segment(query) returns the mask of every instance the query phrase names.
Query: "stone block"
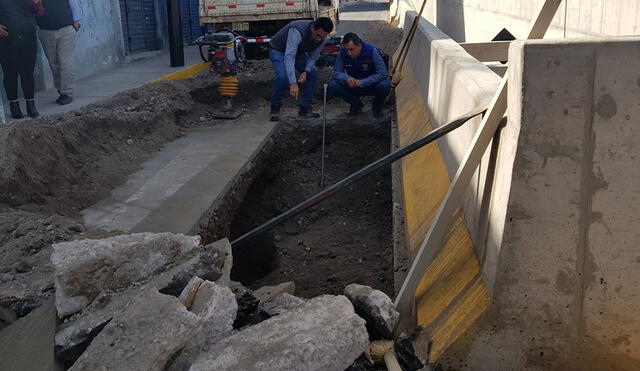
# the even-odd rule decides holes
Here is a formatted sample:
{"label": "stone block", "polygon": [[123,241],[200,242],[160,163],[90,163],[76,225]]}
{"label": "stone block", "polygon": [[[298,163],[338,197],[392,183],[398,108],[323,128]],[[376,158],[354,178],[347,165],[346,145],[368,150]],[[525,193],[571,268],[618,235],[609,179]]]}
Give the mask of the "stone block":
{"label": "stone block", "polygon": [[399,320],[399,314],[390,298],[381,291],[370,287],[354,283],[345,287],[345,295],[353,304],[357,314],[367,321],[367,327],[373,336],[383,337],[389,339],[393,339],[393,332]]}
{"label": "stone block", "polygon": [[207,353],[198,358],[191,368],[192,371],[211,370],[305,370],[342,371],[353,363],[355,359],[367,350],[369,343],[364,321],[355,314],[353,307],[346,297],[325,295],[311,299],[296,309],[271,318],[219,341],[211,347]]}
{"label": "stone block", "polygon": [[116,316],[92,342],[88,348],[70,369],[74,371],[87,370],[162,370],[169,359],[191,339],[197,331],[202,322],[201,318],[197,315],[188,311],[175,297],[161,294],[156,290],[147,290],[122,313]]}
{"label": "stone block", "polygon": [[53,245],[52,262],[55,268],[56,305],[59,316],[65,316],[78,312],[96,298],[100,292],[121,290],[145,279],[158,272],[166,265],[181,258],[199,245],[200,240],[199,236],[189,236],[167,233],[140,233],[142,234],[124,235],[97,240],[79,240],[60,243]]}

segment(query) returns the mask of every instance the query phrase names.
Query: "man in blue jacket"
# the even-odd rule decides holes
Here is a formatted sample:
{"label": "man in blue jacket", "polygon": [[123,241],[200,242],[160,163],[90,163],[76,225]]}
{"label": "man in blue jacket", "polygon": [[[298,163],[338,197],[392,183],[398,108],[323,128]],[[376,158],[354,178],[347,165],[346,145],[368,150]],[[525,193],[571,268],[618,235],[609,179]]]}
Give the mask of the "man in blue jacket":
{"label": "man in blue jacket", "polygon": [[333,73],[333,78],[328,87],[328,94],[341,97],[350,105],[349,115],[355,115],[362,111],[363,104],[359,97],[368,96],[373,96],[372,112],[375,118],[382,118],[382,106],[391,88],[391,83],[388,78],[388,71],[380,52],[372,45],[365,43],[354,33],[347,33],[343,39],[343,45],[336,60]]}

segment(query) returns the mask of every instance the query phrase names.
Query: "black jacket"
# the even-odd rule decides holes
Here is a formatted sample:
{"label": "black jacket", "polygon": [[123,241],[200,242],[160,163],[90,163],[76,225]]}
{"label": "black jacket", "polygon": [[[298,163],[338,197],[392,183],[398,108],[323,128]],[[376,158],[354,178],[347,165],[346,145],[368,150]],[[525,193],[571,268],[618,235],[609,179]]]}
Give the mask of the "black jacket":
{"label": "black jacket", "polygon": [[74,25],[73,15],[68,0],[42,0],[43,5],[46,13],[41,17],[37,17],[38,26],[42,29],[49,30],[57,30],[70,25]]}
{"label": "black jacket", "polygon": [[0,0],[0,24],[6,26],[8,32],[10,33],[14,32],[18,33],[31,32],[35,32],[37,29],[37,25],[32,0]]}

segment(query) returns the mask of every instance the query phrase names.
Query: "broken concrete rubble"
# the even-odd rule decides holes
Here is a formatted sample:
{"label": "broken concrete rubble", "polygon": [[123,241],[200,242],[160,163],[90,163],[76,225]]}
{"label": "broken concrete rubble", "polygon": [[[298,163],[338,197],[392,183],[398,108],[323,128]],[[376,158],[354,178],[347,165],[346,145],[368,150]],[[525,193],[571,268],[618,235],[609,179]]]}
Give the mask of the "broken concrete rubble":
{"label": "broken concrete rubble", "polygon": [[[171,371],[188,370],[195,359],[202,353],[207,351],[209,347],[219,340],[233,331],[233,325],[238,307],[234,295],[230,289],[209,281],[203,281],[196,290],[194,299],[192,303],[191,311],[204,319],[204,323],[195,335],[166,369]],[[193,291],[191,287],[186,287],[184,293],[188,290]]]}
{"label": "broken concrete rubble", "polygon": [[91,343],[91,344],[70,369],[74,371],[89,370],[161,370],[174,353],[184,346],[195,333],[203,320],[197,315],[188,311],[175,297],[164,295],[155,290],[146,290],[122,313],[115,317]]}
{"label": "broken concrete rubble", "polygon": [[292,295],[295,293],[295,282],[291,281],[288,281],[275,286],[264,286],[258,289],[253,292],[254,295],[259,301],[264,302],[269,301],[282,294],[285,293]]}
{"label": "broken concrete rubble", "polygon": [[203,251],[200,247],[191,251],[193,255],[182,262],[166,267],[164,271],[135,286],[116,292],[107,292],[99,294],[90,305],[86,307],[79,313],[69,318],[59,328],[55,338],[56,356],[68,362],[73,362],[88,343],[111,318],[125,310],[130,303],[140,296],[143,291],[153,288],[159,289],[162,293],[178,295],[195,275],[219,279],[222,275],[223,267],[219,265],[224,260],[215,260],[212,264],[210,258],[221,255],[216,250],[210,249]]}
{"label": "broken concrete rubble", "polygon": [[283,293],[270,300],[260,303],[261,308],[270,315],[273,316],[281,314],[294,309],[302,305],[305,301],[302,299],[287,293]]}
{"label": "broken concrete rubble", "polygon": [[380,291],[367,286],[353,283],[345,287],[345,294],[353,304],[356,312],[367,321],[367,326],[372,336],[392,339],[394,331],[399,319],[399,314],[392,301],[387,295]]}
{"label": "broken concrete rubble", "polygon": [[188,283],[185,287],[182,292],[178,297],[179,301],[188,309],[191,310],[194,301],[197,294],[198,290],[204,281],[201,277],[194,276]]}
{"label": "broken concrete rubble", "polygon": [[204,249],[212,249],[218,252],[219,256],[219,259],[224,259],[223,266],[222,276],[214,282],[222,286],[229,286],[231,283],[231,279],[230,279],[233,262],[232,248],[229,239],[225,238],[204,246]]}
{"label": "broken concrete rubble", "polygon": [[124,235],[98,240],[79,240],[60,243],[53,245],[52,262],[55,268],[56,306],[58,313],[61,317],[76,313],[86,306],[102,292],[121,290],[143,280],[160,271],[165,265],[178,260],[200,244],[199,236],[189,236],[167,233],[139,233],[141,234]]}
{"label": "broken concrete rubble", "polygon": [[198,277],[213,282],[224,281],[225,270],[226,264],[231,264],[227,257],[226,253],[208,245],[204,247],[200,247],[194,250],[194,254],[198,257],[197,261],[174,275],[170,283],[165,286],[161,291],[162,293],[175,296],[178,296],[193,277]]}
{"label": "broken concrete rubble", "polygon": [[369,343],[364,321],[355,314],[353,307],[346,297],[325,295],[311,299],[296,309],[271,318],[219,341],[197,360],[191,368],[192,371],[211,370],[338,370],[342,371],[367,349]]}

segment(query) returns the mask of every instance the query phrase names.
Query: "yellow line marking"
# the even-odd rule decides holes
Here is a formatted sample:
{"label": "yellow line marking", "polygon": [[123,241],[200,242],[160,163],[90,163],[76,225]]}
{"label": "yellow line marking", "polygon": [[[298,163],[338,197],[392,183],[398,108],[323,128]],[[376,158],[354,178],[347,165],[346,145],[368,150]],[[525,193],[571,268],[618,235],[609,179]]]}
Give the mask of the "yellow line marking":
{"label": "yellow line marking", "polygon": [[154,82],[161,81],[176,80],[185,79],[204,71],[209,67],[209,63],[205,62],[202,62],[169,74],[157,79],[151,81]]}

